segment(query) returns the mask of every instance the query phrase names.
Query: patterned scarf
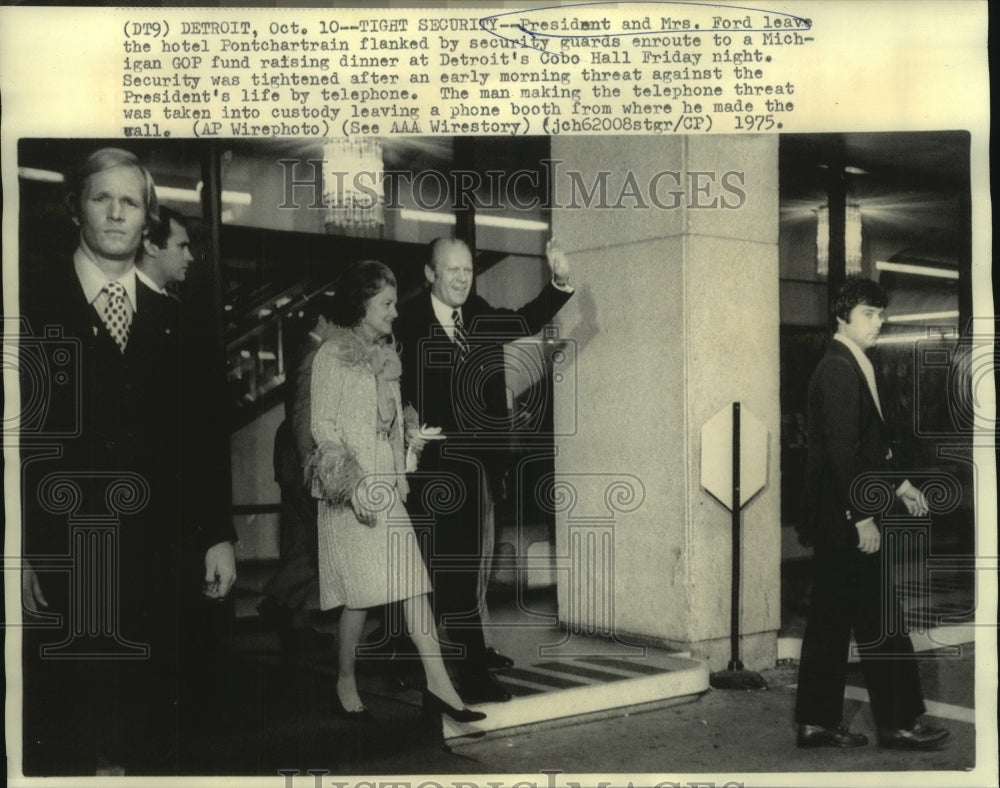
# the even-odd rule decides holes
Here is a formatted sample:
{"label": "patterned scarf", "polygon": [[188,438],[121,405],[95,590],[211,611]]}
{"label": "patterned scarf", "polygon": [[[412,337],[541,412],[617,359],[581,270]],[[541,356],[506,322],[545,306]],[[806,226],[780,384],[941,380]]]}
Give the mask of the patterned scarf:
{"label": "patterned scarf", "polygon": [[382,423],[390,424],[396,419],[396,404],[392,394],[392,383],[400,379],[402,371],[401,361],[395,347],[389,343],[377,343],[367,349],[368,363],[376,378],[377,382],[376,386],[378,411]]}

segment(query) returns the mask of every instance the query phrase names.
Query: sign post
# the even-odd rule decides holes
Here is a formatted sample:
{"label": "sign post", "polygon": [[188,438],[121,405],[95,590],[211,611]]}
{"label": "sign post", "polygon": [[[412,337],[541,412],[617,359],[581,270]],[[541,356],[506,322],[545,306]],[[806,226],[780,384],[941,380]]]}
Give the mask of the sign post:
{"label": "sign post", "polygon": [[741,533],[741,515],[744,504],[761,490],[766,482],[767,452],[767,430],[749,411],[743,412],[739,402],[733,402],[731,408],[724,408],[705,424],[702,430],[702,485],[731,511],[732,539],[731,638],[731,658],[727,670],[713,673],[710,680],[712,687],[730,689],[757,689],[767,686],[759,673],[745,670],[740,655]]}
{"label": "sign post", "polygon": [[740,469],[740,402],[733,402],[733,419],[732,498],[733,504],[731,509],[732,519],[732,551],[731,624],[731,660],[728,666],[729,671],[743,670],[743,665],[739,658],[740,593],[741,587],[741,538],[740,531],[742,506],[736,504],[741,500]]}

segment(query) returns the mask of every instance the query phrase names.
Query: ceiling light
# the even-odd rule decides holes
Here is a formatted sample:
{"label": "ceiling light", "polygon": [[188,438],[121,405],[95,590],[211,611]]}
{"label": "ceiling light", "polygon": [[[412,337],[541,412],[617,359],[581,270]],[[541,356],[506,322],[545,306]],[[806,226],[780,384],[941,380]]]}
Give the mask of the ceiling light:
{"label": "ceiling light", "polygon": [[[848,203],[845,207],[845,271],[848,275],[861,273],[862,247],[862,222],[860,206]],[[817,233],[816,238],[817,260],[817,274],[824,276],[829,274],[829,244],[830,240],[829,207],[825,205],[817,209]]]}
{"label": "ceiling light", "polygon": [[940,320],[957,319],[959,316],[959,310],[953,310],[949,311],[945,311],[891,315],[887,318],[888,322],[898,323],[901,322],[926,322]]}
{"label": "ceiling light", "polygon": [[877,346],[899,344],[911,344],[921,341],[930,341],[953,340],[958,338],[957,328],[950,327],[939,330],[930,330],[922,332],[911,332],[903,334],[889,335],[880,336],[877,341]]}
{"label": "ceiling light", "polygon": [[959,279],[959,272],[956,270],[952,270],[912,264],[898,263],[883,261],[878,261],[876,264],[876,270],[883,271],[949,279]]}
{"label": "ceiling light", "polygon": [[50,183],[60,183],[64,182],[64,176],[60,173],[43,169],[27,167],[18,167],[18,174],[21,179]]}
{"label": "ceiling light", "polygon": [[327,209],[325,223],[329,230],[369,230],[381,227],[384,223],[383,143],[373,138],[333,138],[323,141],[323,202]]}
{"label": "ceiling light", "polygon": [[[548,223],[540,220],[533,220],[488,214],[478,213],[474,216],[476,224],[481,226],[534,231],[547,231],[549,227]],[[457,222],[455,215],[450,213],[441,213],[408,209],[401,209],[399,213],[400,219],[418,222],[435,223],[453,225]]]}

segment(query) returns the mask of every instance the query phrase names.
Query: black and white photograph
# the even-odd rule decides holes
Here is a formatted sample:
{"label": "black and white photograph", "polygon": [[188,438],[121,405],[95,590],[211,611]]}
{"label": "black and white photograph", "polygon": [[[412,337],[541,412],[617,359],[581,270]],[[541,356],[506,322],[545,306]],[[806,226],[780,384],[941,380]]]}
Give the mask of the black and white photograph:
{"label": "black and white photograph", "polygon": [[[974,764],[975,481],[971,453],[977,358],[971,311],[968,137],[966,132],[764,136],[664,142],[635,138],[425,138],[133,144],[123,140],[22,140],[19,149],[23,394],[22,463],[26,593],[24,751],[27,774],[229,774],[516,771],[552,766],[654,772],[669,748],[673,768],[778,771],[817,761],[813,747],[851,748],[854,769],[966,768]],[[92,276],[122,273],[135,299],[120,329]],[[707,715],[700,737],[666,737],[664,728]]]}
{"label": "black and white photograph", "polygon": [[10,784],[148,785],[147,779],[282,786],[877,785],[986,785],[996,771],[996,699],[995,318],[990,297],[988,195],[981,194],[982,130],[956,127],[840,130],[755,129],[756,133],[598,133],[594,124],[498,135],[459,114],[452,133],[425,133],[426,124],[304,135],[210,132],[218,113],[193,122],[194,134],[4,133],[4,354],[6,749]]}

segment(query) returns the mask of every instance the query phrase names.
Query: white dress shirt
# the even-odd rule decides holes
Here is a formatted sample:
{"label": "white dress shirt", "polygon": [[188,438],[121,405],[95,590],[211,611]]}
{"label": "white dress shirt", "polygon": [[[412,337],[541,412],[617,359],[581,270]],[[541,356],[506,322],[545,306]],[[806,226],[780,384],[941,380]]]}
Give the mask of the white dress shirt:
{"label": "white dress shirt", "polygon": [[[432,291],[431,296],[431,301],[433,310],[437,319],[444,328],[449,338],[455,341],[455,322],[453,318],[453,312],[457,310],[461,316],[462,307],[452,307],[441,301]],[[463,326],[464,324],[464,315],[463,317]]]}
{"label": "white dress shirt", "polygon": [[141,269],[139,267],[135,267],[135,271],[136,277],[152,290],[162,295],[170,297],[170,295],[166,288],[158,285]]}
{"label": "white dress shirt", "polygon": [[95,308],[99,315],[103,315],[107,300],[107,295],[103,289],[110,281],[118,281],[124,288],[130,310],[133,315],[137,312],[136,281],[136,269],[133,264],[117,280],[111,279],[101,270],[93,260],[92,254],[81,240],[81,244],[73,255],[74,268],[82,287],[87,302]]}
{"label": "white dress shirt", "polygon": [[879,414],[880,418],[884,421],[884,417],[882,411],[875,376],[873,364],[861,348],[846,336],[838,332],[834,335],[834,339],[839,341],[849,349],[861,368],[863,374],[865,378]]}
{"label": "white dress shirt", "polygon": [[[868,385],[880,417],[884,421],[875,376],[873,364],[861,348],[847,337],[839,332],[834,334],[834,339],[839,341],[847,347],[858,362]],[[912,487],[910,480],[904,480],[896,490],[897,496],[901,495]],[[892,458],[891,448],[887,459]]]}

